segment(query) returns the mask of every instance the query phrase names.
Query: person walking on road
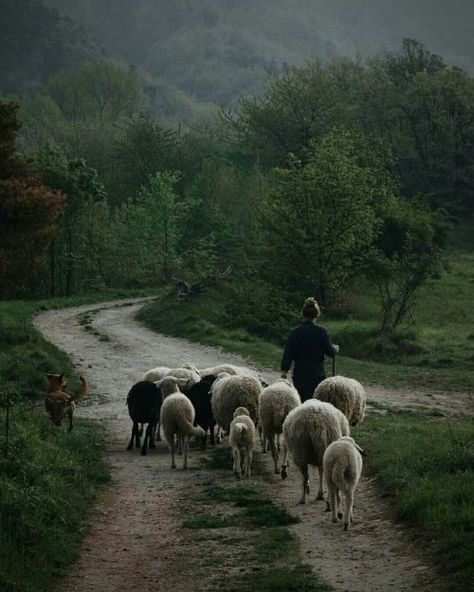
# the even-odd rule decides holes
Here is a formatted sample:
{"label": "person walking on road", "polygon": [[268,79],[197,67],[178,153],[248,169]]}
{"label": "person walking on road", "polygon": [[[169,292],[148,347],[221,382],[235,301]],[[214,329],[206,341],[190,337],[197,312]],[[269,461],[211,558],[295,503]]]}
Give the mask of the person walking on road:
{"label": "person walking on road", "polygon": [[291,331],[287,339],[281,363],[281,378],[286,378],[292,364],[294,363],[292,379],[295,387],[300,395],[302,402],[313,397],[314,390],[320,382],[326,378],[324,363],[324,355],[333,358],[339,351],[339,346],[331,343],[330,335],[326,329],[315,322],[320,316],[320,308],[315,298],[307,298],[304,303],[302,314],[303,318],[302,323]]}

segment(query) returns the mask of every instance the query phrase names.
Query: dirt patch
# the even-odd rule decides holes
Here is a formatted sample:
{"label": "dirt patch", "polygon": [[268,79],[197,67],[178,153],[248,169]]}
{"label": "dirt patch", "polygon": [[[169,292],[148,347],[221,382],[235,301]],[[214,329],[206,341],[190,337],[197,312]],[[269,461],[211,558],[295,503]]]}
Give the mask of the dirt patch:
{"label": "dirt patch", "polygon": [[[203,487],[213,479],[212,472],[202,462],[202,455],[197,451],[191,452],[189,471],[170,470],[167,447],[162,442],[144,458],[137,451],[125,452],[131,427],[125,403],[128,390],[149,369],[155,366],[179,366],[187,362],[203,367],[224,363],[248,364],[245,360],[213,348],[156,334],[133,320],[140,303],[129,301],[127,306],[122,302],[42,313],[36,320],[36,325],[48,339],[67,352],[90,384],[92,395],[88,404],[78,407],[78,415],[104,422],[108,432],[107,460],[111,468],[112,481],[99,504],[91,514],[89,528],[78,560],[58,589],[67,592],[106,592],[124,588],[145,592],[161,590],[212,590],[226,573],[219,557],[212,558],[212,548],[218,546],[218,536],[192,535],[183,526],[183,521],[208,508],[210,504],[201,498]],[[256,479],[276,501],[303,520],[290,528],[300,540],[304,561],[314,567],[337,590],[355,592],[441,590],[439,580],[430,561],[396,522],[371,479],[363,477],[356,497],[355,522],[351,531],[344,533],[341,526],[333,526],[322,502],[310,502],[304,507],[298,506],[300,479],[295,469],[291,471],[289,479],[284,482],[272,474],[270,455],[265,454],[262,461],[266,474]],[[378,401],[402,406],[411,405],[429,407],[434,403],[448,412],[455,408],[460,413],[470,400],[465,394],[407,393],[373,388],[368,395]],[[245,529],[226,529],[226,536],[232,536],[245,546]],[[236,573],[241,570],[241,557],[236,544],[234,557],[227,558],[226,565],[233,560]],[[79,316],[86,312],[95,331],[85,330]],[[276,372],[266,371],[262,374],[270,382],[277,378]],[[200,545],[200,537],[209,544]]]}

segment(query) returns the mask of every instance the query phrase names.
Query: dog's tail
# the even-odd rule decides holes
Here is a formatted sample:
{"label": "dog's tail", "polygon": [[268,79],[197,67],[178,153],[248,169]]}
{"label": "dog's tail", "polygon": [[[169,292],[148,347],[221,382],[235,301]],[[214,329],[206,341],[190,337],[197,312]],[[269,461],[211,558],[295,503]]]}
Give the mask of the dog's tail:
{"label": "dog's tail", "polygon": [[78,391],[75,393],[71,395],[72,400],[76,400],[85,397],[88,393],[88,386],[86,381],[84,377],[80,375],[80,379],[81,385]]}

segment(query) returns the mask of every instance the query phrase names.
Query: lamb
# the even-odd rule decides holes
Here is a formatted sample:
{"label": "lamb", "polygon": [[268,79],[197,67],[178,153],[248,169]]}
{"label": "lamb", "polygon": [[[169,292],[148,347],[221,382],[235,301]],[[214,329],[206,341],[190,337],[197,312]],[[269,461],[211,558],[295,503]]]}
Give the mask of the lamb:
{"label": "lamb", "polygon": [[243,407],[238,407],[234,412],[232,421],[230,425],[229,440],[229,445],[232,449],[234,462],[233,467],[234,474],[240,479],[242,476],[242,469],[240,449],[243,449],[243,475],[250,478],[251,472],[251,467],[253,452],[255,446],[256,432],[254,423],[250,417],[247,409]]}
{"label": "lamb", "polygon": [[366,403],[366,395],[364,387],[357,381],[353,379],[341,376],[334,376],[323,380],[317,387],[313,396],[316,399],[330,403],[344,413],[348,420],[351,426],[355,426],[362,422],[364,418]]}
{"label": "lamb", "polygon": [[[317,466],[320,479],[317,499],[323,499],[323,481],[322,468],[324,451],[330,443],[343,436],[348,436],[350,432],[349,424],[344,414],[329,403],[319,401],[311,398],[301,405],[290,411],[283,424],[284,441],[296,465],[300,470],[303,479],[302,483],[303,489],[300,503],[304,504],[306,500],[306,495],[309,491],[309,480],[308,465]],[[286,465],[282,466],[282,478],[286,478]]]}
{"label": "lamb", "polygon": [[215,436],[214,432],[216,423],[212,410],[211,401],[211,392],[212,386],[215,380],[214,376],[211,375],[207,376],[203,376],[200,381],[192,385],[188,390],[187,395],[191,402],[195,410],[195,424],[202,427],[206,433],[205,437],[201,440],[201,449],[205,451],[207,442],[207,432],[210,431],[210,441],[211,445],[215,445]]}
{"label": "lamb", "polygon": [[[175,459],[175,435],[179,438],[183,438],[183,450],[184,454],[183,463],[183,469],[187,469],[187,457],[189,438],[190,436],[205,437],[205,432],[200,426],[194,427],[193,424],[195,416],[195,411],[191,402],[182,392],[181,394],[175,382],[173,393],[167,395],[162,404],[160,418],[164,435],[170,449],[171,455],[171,468],[176,468]],[[170,377],[164,381],[171,381],[174,380]],[[165,382],[165,390],[168,390],[167,382]],[[161,387],[163,390],[163,382]]]}
{"label": "lamb", "polygon": [[136,448],[140,447],[141,430],[138,424],[148,424],[141,452],[142,455],[146,455],[148,445],[150,449],[155,449],[154,438],[155,430],[159,419],[162,402],[162,398],[160,388],[152,382],[145,381],[141,381],[132,386],[128,394],[126,403],[128,407],[129,414],[133,422],[132,433],[127,449],[132,450],[134,439]]}
{"label": "lamb", "polygon": [[[283,423],[289,412],[301,404],[300,396],[297,391],[289,381],[285,379],[280,379],[263,390],[260,396],[259,409],[260,424],[262,428],[263,432],[264,452],[266,447],[266,441],[270,442],[269,443],[274,465],[275,474],[281,473],[278,467],[279,445],[277,449],[275,442],[275,437],[282,433]],[[286,468],[287,462],[287,449],[285,443],[283,443],[283,464]]]}
{"label": "lamb", "polygon": [[260,382],[255,378],[246,376],[230,375],[226,373],[221,373],[212,385],[212,390],[211,407],[216,421],[223,430],[228,433],[235,409],[241,406],[247,409],[252,420],[256,425],[258,417],[259,396],[262,389]]}
{"label": "lamb", "polygon": [[332,514],[332,521],[337,524],[337,517],[342,518],[340,493],[344,493],[345,499],[344,522],[344,531],[348,530],[349,524],[352,520],[352,514],[354,495],[355,490],[359,481],[362,469],[362,459],[361,455],[366,453],[359,447],[351,437],[343,436],[329,445],[325,451],[323,457],[323,470],[324,478],[328,488],[328,494],[329,502]]}

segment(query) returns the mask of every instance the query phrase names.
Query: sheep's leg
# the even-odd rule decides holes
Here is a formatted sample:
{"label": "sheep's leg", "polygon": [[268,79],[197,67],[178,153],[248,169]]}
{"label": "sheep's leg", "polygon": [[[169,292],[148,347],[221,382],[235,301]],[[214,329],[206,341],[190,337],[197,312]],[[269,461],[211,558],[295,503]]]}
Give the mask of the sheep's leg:
{"label": "sheep's leg", "polygon": [[337,494],[336,490],[334,486],[328,486],[329,501],[330,505],[332,520],[332,522],[337,523]]}
{"label": "sheep's leg", "polygon": [[250,477],[251,475],[251,467],[253,455],[253,451],[249,449],[245,449],[244,462],[244,473],[246,477]]}
{"label": "sheep's leg", "polygon": [[280,434],[277,434],[277,449],[279,453],[281,451],[280,438]]}
{"label": "sheep's leg", "polygon": [[138,429],[138,433],[140,438],[142,437],[144,428],[144,424],[142,423],[140,423]]}
{"label": "sheep's leg", "polygon": [[179,435],[177,435],[178,454],[178,455],[182,455],[183,453],[183,437]]}
{"label": "sheep's leg", "polygon": [[233,471],[236,476],[240,479],[241,477],[241,463],[240,452],[238,448],[237,447],[233,449],[233,461],[234,459],[233,467]]}
{"label": "sheep's leg", "polygon": [[336,493],[337,508],[338,518],[340,519],[343,517],[340,490],[337,490]]}
{"label": "sheep's leg", "polygon": [[266,453],[267,449],[267,441],[266,436],[261,425],[259,423],[258,430],[260,442],[262,446],[262,453]]}
{"label": "sheep's leg", "polygon": [[161,424],[159,418],[155,429],[156,435],[155,440],[157,441],[161,441],[161,436],[160,432]]}
{"label": "sheep's leg", "polygon": [[215,446],[215,424],[213,423],[211,423],[209,427],[210,433],[210,444],[213,446]]}
{"label": "sheep's leg", "polygon": [[319,486],[318,493],[316,499],[317,500],[324,500],[323,483],[323,469],[321,465],[319,468],[318,466],[319,480]]}
{"label": "sheep's leg", "polygon": [[270,447],[272,457],[274,464],[274,471],[276,475],[280,472],[278,468],[278,461],[279,455],[278,450],[275,443],[275,436],[273,435],[268,438],[268,440]]}
{"label": "sheep's leg", "polygon": [[347,493],[346,491],[345,501],[344,524],[344,531],[347,531],[349,529],[349,525],[351,521],[352,512],[353,506],[353,499],[354,495],[352,491],[348,491]]}
{"label": "sheep's leg", "polygon": [[149,441],[149,448],[151,449],[155,449],[155,437],[156,427],[156,423],[152,423],[151,426]]}
{"label": "sheep's leg", "polygon": [[287,478],[288,474],[287,470],[289,465],[288,460],[288,450],[285,441],[283,443],[283,459],[281,471],[281,476],[283,480]]}
{"label": "sheep's leg", "polygon": [[175,457],[175,443],[174,434],[169,440],[168,438],[166,439],[170,442],[171,456],[171,468],[174,469],[176,468]]}
{"label": "sheep's leg", "polygon": [[310,489],[309,484],[309,476],[308,465],[304,465],[303,467],[299,467],[302,475],[302,496],[299,503],[301,504],[305,504],[306,502],[306,495],[309,494]]}
{"label": "sheep's leg", "polygon": [[148,423],[146,430],[144,439],[143,444],[141,450],[141,455],[146,455],[147,453],[147,448],[149,443],[151,444],[152,435],[153,427],[151,423]]}
{"label": "sheep's leg", "polygon": [[186,435],[182,437],[183,457],[184,455],[183,462],[183,470],[188,469],[187,458],[189,441],[189,437]]}
{"label": "sheep's leg", "polygon": [[138,424],[137,422],[133,422],[131,438],[127,447],[127,450],[131,450],[133,447],[134,441],[136,437],[136,434],[138,430]]}
{"label": "sheep's leg", "polygon": [[199,442],[200,448],[201,451],[205,451],[207,448],[208,428],[205,424],[200,426],[205,430],[205,434],[204,436],[200,436],[197,438]]}

